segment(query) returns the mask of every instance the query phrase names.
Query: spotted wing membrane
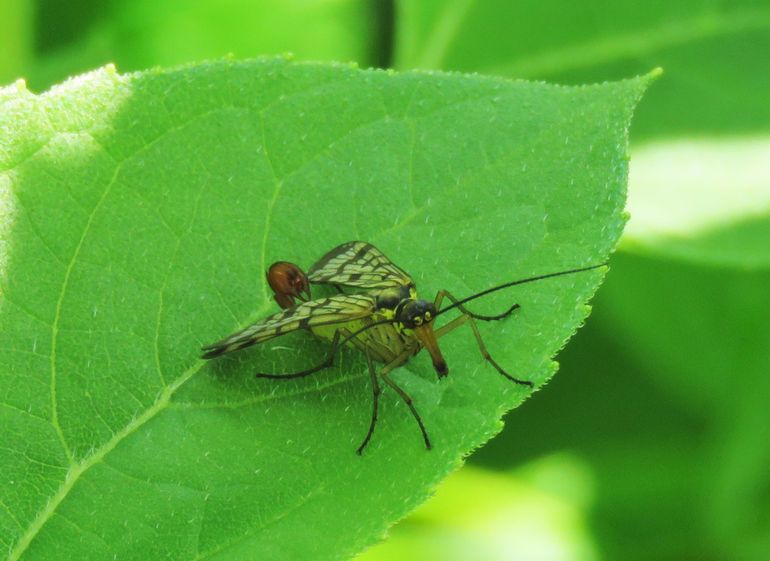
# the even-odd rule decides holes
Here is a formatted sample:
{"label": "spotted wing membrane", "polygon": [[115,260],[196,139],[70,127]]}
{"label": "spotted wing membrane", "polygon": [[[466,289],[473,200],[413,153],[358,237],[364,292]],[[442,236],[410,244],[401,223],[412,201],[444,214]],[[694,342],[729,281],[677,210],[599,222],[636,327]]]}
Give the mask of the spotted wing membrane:
{"label": "spotted wing membrane", "polygon": [[375,310],[375,297],[363,294],[348,295],[340,295],[308,301],[270,316],[218,342],[203,348],[205,352],[203,358],[211,358],[280,336],[293,331],[332,324],[344,323],[372,315]]}
{"label": "spotted wing membrane", "polygon": [[381,251],[368,242],[352,241],[343,244],[331,250],[311,267],[307,275],[309,282],[317,284],[328,284],[371,289],[380,289],[414,285],[413,281],[409,275],[390,261]]}

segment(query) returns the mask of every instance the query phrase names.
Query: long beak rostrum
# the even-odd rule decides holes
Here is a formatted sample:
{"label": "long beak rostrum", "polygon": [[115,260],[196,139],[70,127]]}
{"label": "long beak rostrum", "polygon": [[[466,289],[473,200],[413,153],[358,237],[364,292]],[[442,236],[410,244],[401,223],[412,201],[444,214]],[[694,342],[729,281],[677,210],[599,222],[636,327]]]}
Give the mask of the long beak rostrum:
{"label": "long beak rostrum", "polygon": [[434,333],[431,322],[414,328],[414,333],[421,345],[428,351],[431,356],[434,367],[440,378],[448,375],[448,367],[443,357]]}

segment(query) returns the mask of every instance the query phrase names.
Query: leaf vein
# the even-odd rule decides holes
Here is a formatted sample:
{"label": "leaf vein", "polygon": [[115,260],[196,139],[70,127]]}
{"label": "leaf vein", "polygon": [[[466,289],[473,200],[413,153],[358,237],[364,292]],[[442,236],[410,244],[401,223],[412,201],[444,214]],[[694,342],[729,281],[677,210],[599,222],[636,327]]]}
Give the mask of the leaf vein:
{"label": "leaf vein", "polygon": [[68,290],[70,278],[86,238],[89,233],[95,217],[117,180],[121,167],[118,163],[110,180],[106,186],[101,196],[90,213],[74,251],[65,270],[63,281],[57,300],[51,330],[50,388],[51,392],[52,422],[66,454],[71,464],[74,464],[74,456],[68,445],[58,418],[58,404],[56,394],[57,373],[56,364],[56,354],[59,331],[59,325],[64,298]]}
{"label": "leaf vein", "polygon": [[9,561],[18,561],[34,539],[54,514],[59,506],[65,499],[83,474],[99,462],[125,439],[168,407],[172,395],[195,374],[203,367],[205,361],[199,360],[163,390],[151,407],[135,418],[103,445],[81,461],[71,466],[62,484],[46,505],[39,513],[10,552]]}
{"label": "leaf vein", "polygon": [[204,559],[209,558],[246,541],[253,537],[270,526],[278,522],[295,511],[301,508],[311,500],[322,493],[324,490],[324,485],[318,485],[308,493],[302,497],[298,502],[282,512],[274,516],[269,520],[261,524],[246,532],[242,536],[232,540],[220,546],[198,554],[193,561],[201,561]]}
{"label": "leaf vein", "polygon": [[318,392],[351,381],[363,378],[363,374],[343,376],[327,383],[323,383],[310,387],[301,388],[295,391],[278,394],[272,392],[268,394],[264,394],[251,398],[239,401],[227,402],[189,402],[175,401],[169,404],[169,409],[201,410],[206,409],[236,409],[259,404],[275,400],[285,399]]}

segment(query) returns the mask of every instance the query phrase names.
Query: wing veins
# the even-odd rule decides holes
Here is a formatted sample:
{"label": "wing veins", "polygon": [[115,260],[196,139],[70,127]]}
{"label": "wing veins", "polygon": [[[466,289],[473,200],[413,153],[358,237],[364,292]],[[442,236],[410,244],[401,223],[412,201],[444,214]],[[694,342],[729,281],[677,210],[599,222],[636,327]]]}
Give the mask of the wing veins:
{"label": "wing veins", "polygon": [[202,348],[206,352],[203,358],[209,358],[240,349],[298,330],[344,323],[370,316],[375,312],[375,299],[367,295],[340,295],[318,300],[313,300],[275,314],[253,324],[217,342]]}
{"label": "wing veins", "polygon": [[329,284],[362,288],[387,288],[414,285],[408,274],[391,262],[381,251],[371,244],[359,241],[354,241],[342,244],[329,251],[316,263],[309,269],[308,278],[312,284]]}

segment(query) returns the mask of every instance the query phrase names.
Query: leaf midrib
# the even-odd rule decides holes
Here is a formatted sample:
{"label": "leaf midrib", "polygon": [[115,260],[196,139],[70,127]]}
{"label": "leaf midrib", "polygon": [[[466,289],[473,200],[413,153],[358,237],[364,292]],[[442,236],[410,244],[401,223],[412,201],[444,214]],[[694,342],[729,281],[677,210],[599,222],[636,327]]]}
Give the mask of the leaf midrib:
{"label": "leaf midrib", "polygon": [[101,447],[81,462],[72,464],[65,477],[64,482],[48,502],[45,507],[36,517],[11,552],[8,561],[18,561],[36,536],[53,514],[83,474],[100,461],[122,441],[153,418],[168,406],[172,395],[185,383],[206,364],[207,361],[199,360],[162,391],[154,404],[129,423]]}

